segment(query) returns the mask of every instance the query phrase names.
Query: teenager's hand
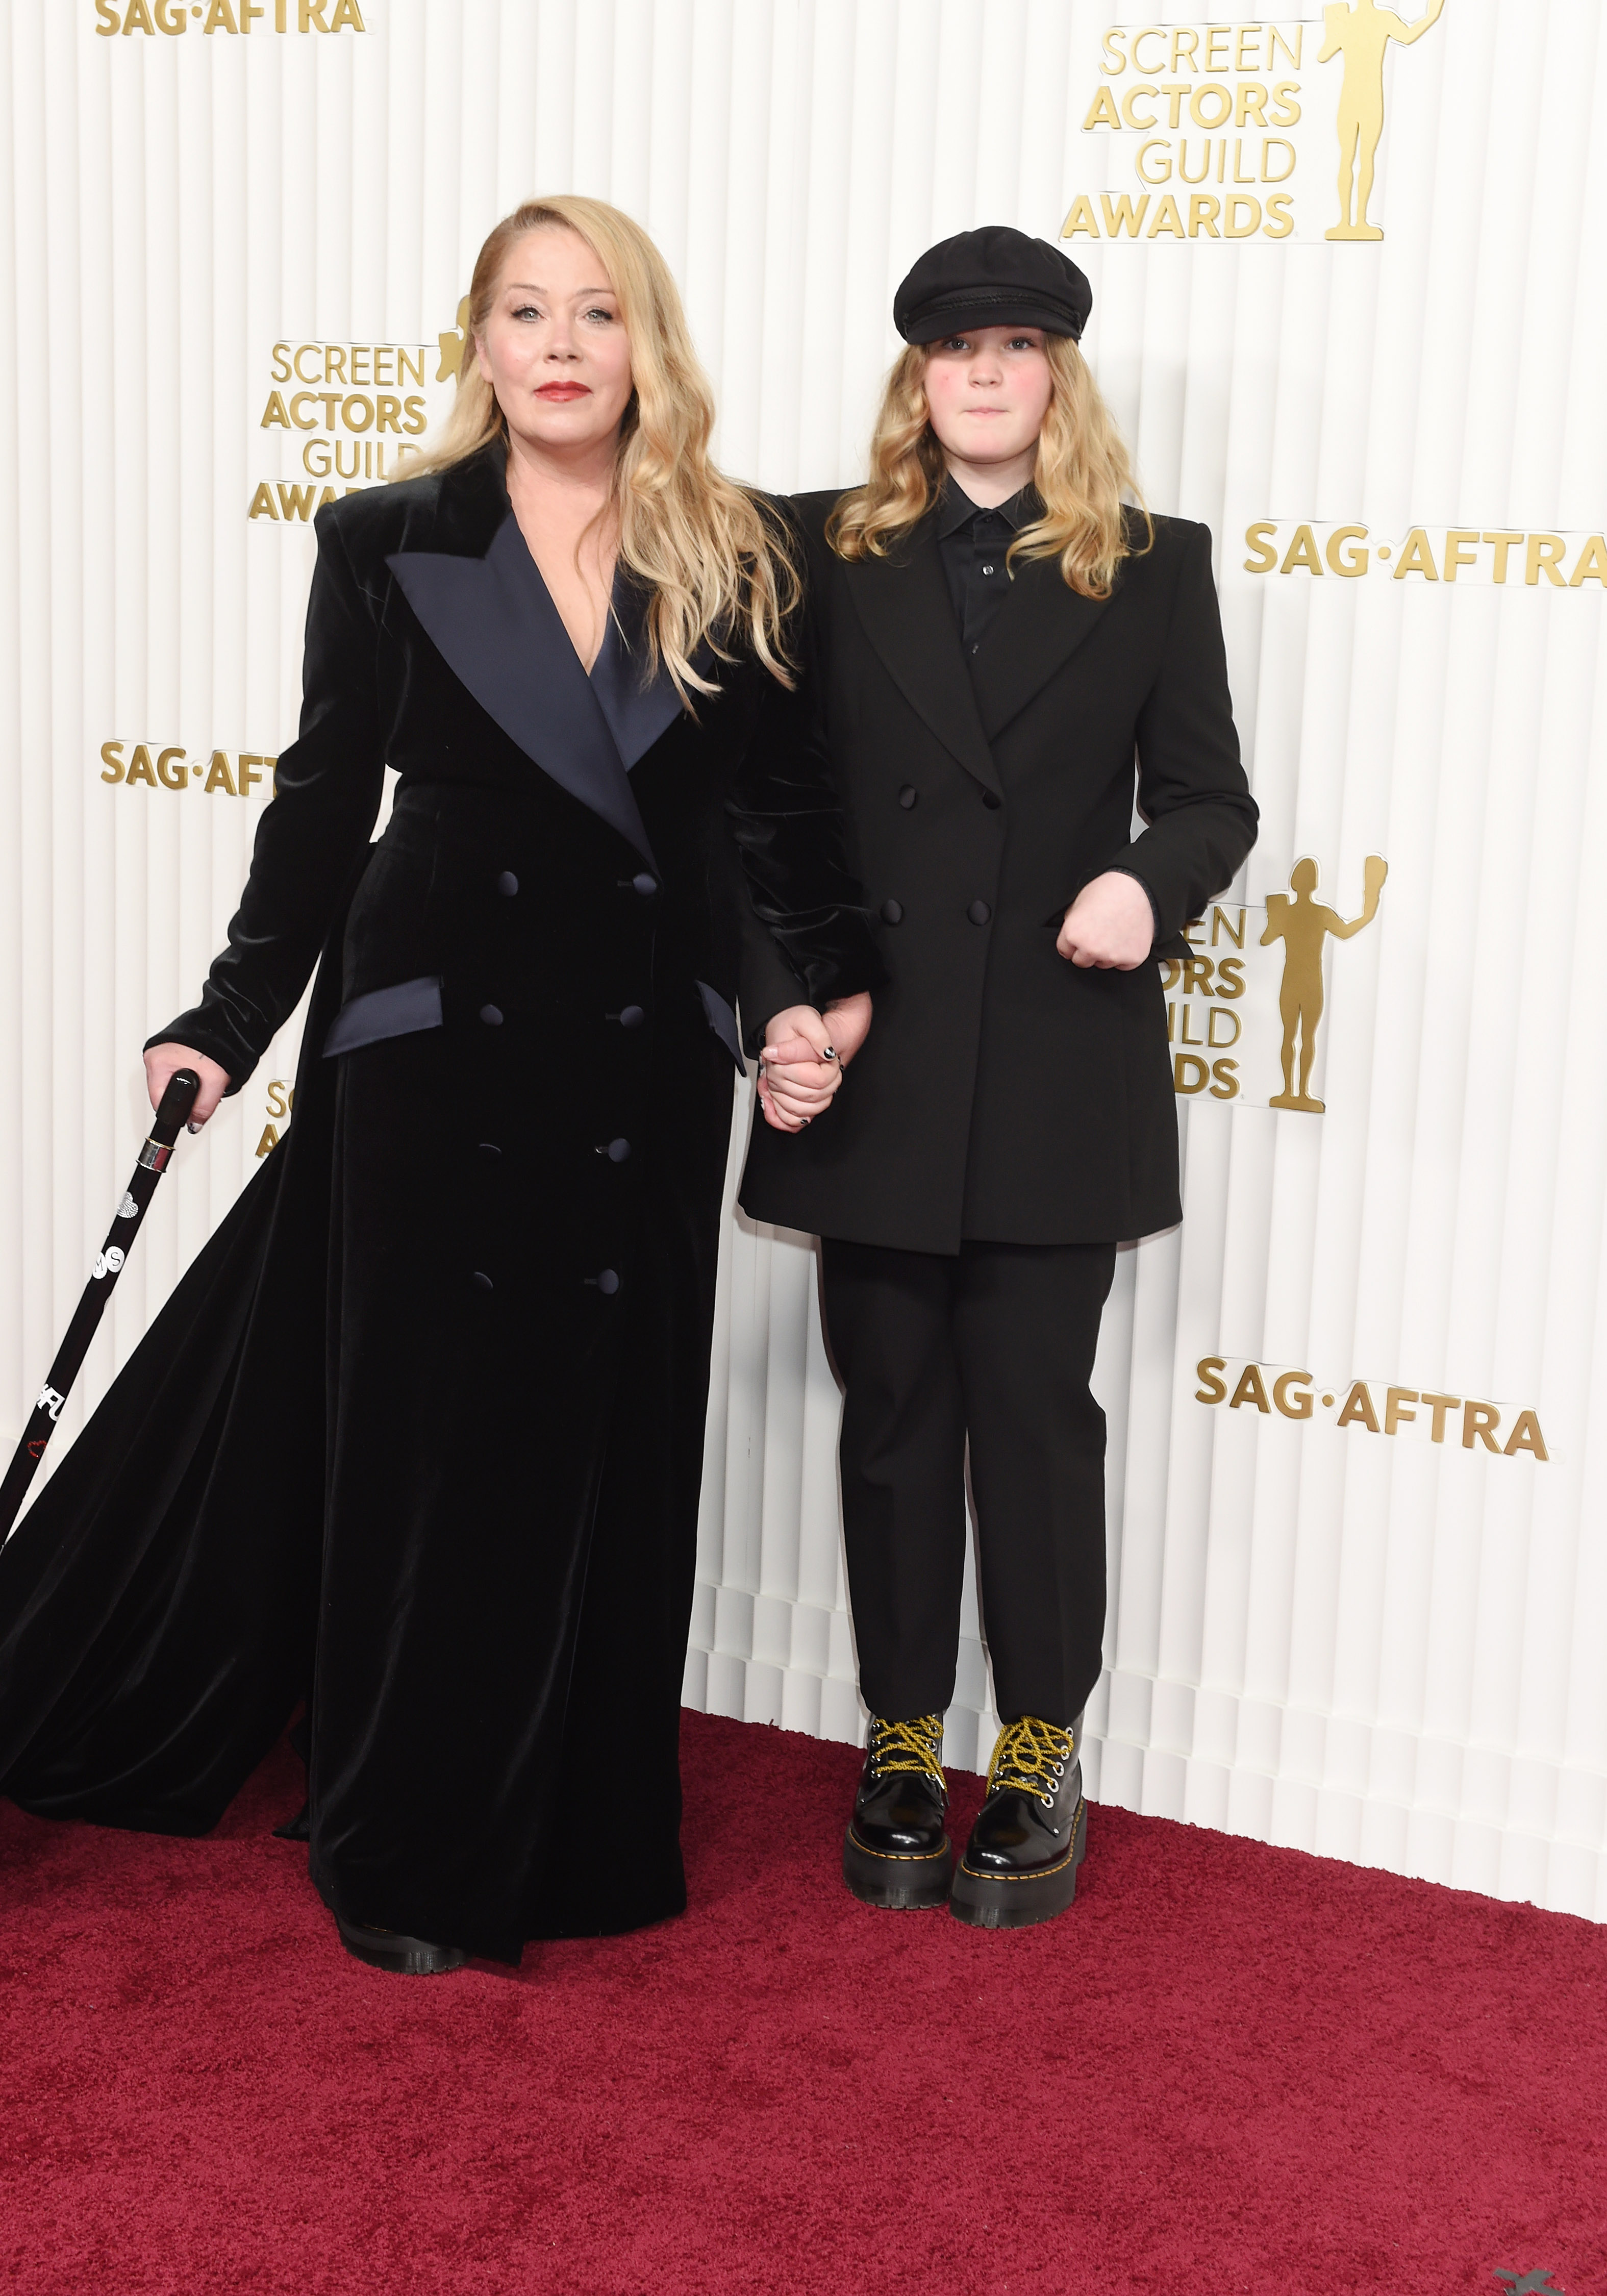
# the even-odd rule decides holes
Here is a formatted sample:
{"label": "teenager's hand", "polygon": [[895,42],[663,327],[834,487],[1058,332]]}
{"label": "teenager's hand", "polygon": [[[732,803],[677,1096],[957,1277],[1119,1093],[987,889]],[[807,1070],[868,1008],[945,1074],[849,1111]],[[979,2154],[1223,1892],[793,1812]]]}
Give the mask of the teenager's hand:
{"label": "teenager's hand", "polygon": [[1154,937],[1154,917],[1146,889],[1135,876],[1111,870],[1089,882],[1067,911],[1056,941],[1057,952],[1080,968],[1134,970],[1150,956]]}
{"label": "teenager's hand", "polygon": [[825,1017],[832,1029],[832,1044],[844,1067],[852,1060],[863,1044],[871,1026],[873,1008],[870,992],[859,992],[855,995],[829,1003],[825,1009]]}
{"label": "teenager's hand", "polygon": [[800,1004],[775,1014],[767,1024],[758,1087],[767,1123],[787,1133],[799,1131],[828,1105],[842,1080],[842,1067],[834,1041],[835,1022],[829,1023],[814,1007]]}
{"label": "teenager's hand", "polygon": [[152,1110],[158,1106],[173,1073],[186,1067],[201,1076],[201,1086],[188,1123],[191,1130],[198,1130],[215,1111],[232,1078],[218,1063],[182,1044],[160,1043],[146,1051],[143,1057]]}

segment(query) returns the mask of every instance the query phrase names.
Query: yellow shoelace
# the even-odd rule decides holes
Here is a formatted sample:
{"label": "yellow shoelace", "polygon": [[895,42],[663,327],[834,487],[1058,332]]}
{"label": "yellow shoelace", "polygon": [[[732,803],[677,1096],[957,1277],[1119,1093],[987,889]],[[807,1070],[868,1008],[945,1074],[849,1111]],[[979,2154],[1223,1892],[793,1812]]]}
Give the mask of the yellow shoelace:
{"label": "yellow shoelace", "polygon": [[921,1773],[931,1776],[941,1787],[946,1785],[939,1760],[943,1734],[942,1717],[933,1714],[898,1723],[873,1719],[870,1736],[870,1752],[877,1776],[894,1772]]}
{"label": "yellow shoelace", "polygon": [[1034,1793],[1049,1805],[1075,1750],[1071,1733],[1029,1716],[1003,1727],[996,1745],[987,1781],[988,1794],[1001,1787]]}

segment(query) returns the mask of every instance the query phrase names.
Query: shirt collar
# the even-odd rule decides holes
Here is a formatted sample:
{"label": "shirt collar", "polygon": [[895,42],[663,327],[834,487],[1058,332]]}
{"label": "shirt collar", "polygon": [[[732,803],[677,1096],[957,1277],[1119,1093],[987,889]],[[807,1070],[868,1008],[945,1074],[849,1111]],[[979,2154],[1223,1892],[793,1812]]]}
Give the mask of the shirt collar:
{"label": "shirt collar", "polygon": [[938,537],[946,538],[981,515],[998,515],[1016,533],[1041,515],[1042,505],[1034,486],[1030,482],[991,512],[985,512],[969,498],[952,474],[947,475],[939,504]]}

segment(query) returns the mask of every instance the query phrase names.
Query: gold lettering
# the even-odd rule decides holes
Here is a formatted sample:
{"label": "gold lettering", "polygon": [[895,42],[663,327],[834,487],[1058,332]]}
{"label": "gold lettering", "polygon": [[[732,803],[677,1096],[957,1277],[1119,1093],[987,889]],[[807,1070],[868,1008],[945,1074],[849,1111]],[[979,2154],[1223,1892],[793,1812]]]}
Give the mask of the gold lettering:
{"label": "gold lettering", "polygon": [[1513,1456],[1521,1451],[1527,1451],[1542,1462],[1548,1461],[1549,1456],[1535,1412],[1526,1409],[1520,1414],[1504,1451],[1504,1456]]}
{"label": "gold lettering", "polygon": [[123,20],[122,32],[126,37],[137,30],[154,37],[155,29],[144,0],[133,0]]}
{"label": "gold lettering", "polygon": [[366,30],[357,0],[335,0],[334,12],[331,20],[330,29],[332,34],[347,27],[359,33]]}
{"label": "gold lettering", "polygon": [[1468,543],[1477,543],[1480,537],[1477,530],[1447,529],[1443,564],[1444,578],[1448,584],[1456,581],[1458,568],[1477,564],[1476,552],[1464,551],[1463,545]]}
{"label": "gold lettering", "polygon": [[1199,1048],[1204,1046],[1207,1040],[1192,1035],[1190,1029],[1192,1008],[1185,1003],[1181,1009],[1181,1023],[1178,1041],[1185,1045]]}
{"label": "gold lettering", "polygon": [[1286,575],[1301,568],[1320,578],[1324,570],[1312,528],[1308,524],[1300,524],[1280,566],[1280,572]]}
{"label": "gold lettering", "polygon": [[1183,931],[1183,937],[1191,947],[1199,947],[1205,945],[1202,939],[1196,939],[1196,934],[1204,934],[1204,917],[1195,917],[1186,920]]}
{"label": "gold lettering", "polygon": [[394,355],[389,346],[375,345],[373,351],[373,382],[376,388],[387,386],[394,381],[395,378],[389,370]]}
{"label": "gold lettering", "polygon": [[1230,1059],[1221,1059],[1212,1064],[1212,1075],[1216,1080],[1211,1086],[1211,1096],[1222,1100],[1228,1100],[1237,1096],[1239,1089],[1237,1079],[1237,1062]]}
{"label": "gold lettering", "polygon": [[[1172,169],[1170,146],[1162,140],[1152,140],[1141,145],[1135,162],[1136,172],[1141,181],[1152,186],[1169,180]],[[1146,163],[1150,153],[1159,152],[1165,155],[1162,171],[1160,175],[1152,175]],[[1171,207],[1178,237],[1183,235],[1181,223],[1177,220],[1175,202],[1168,197],[1166,204]],[[1154,236],[1157,226],[1152,225],[1146,236]]]}
{"label": "gold lettering", "polygon": [[[1234,106],[1232,92],[1219,81],[1207,81],[1193,91],[1190,98],[1190,112],[1194,124],[1209,130],[1220,128],[1233,119]],[[1210,99],[1211,116],[1207,116],[1205,106]]]}
{"label": "gold lettering", "polygon": [[1101,72],[1107,76],[1118,76],[1127,69],[1127,58],[1119,45],[1126,37],[1123,28],[1113,28],[1106,30],[1103,37],[1103,55],[1100,66]]}
{"label": "gold lettering", "polygon": [[1425,529],[1416,526],[1411,529],[1392,578],[1396,581],[1402,580],[1409,573],[1416,572],[1431,581],[1438,581],[1439,574]]}
{"label": "gold lettering", "polygon": [[1453,1396],[1425,1391],[1418,1398],[1419,1401],[1431,1408],[1432,1417],[1431,1421],[1431,1439],[1437,1444],[1444,1441],[1447,1414],[1460,1408],[1462,1398]]}
{"label": "gold lettering", "polygon": [[1564,586],[1564,578],[1559,568],[1566,551],[1562,536],[1548,533],[1532,533],[1528,537],[1525,578],[1526,584],[1531,586],[1537,585],[1543,571],[1552,586]]}
{"label": "gold lettering", "polygon": [[1212,1356],[1201,1358],[1197,1365],[1197,1375],[1202,1383],[1195,1397],[1196,1401],[1209,1404],[1219,1404],[1226,1395],[1226,1384],[1217,1375],[1226,1368],[1226,1358]]}
{"label": "gold lettering", "polygon": [[1262,35],[1262,27],[1254,24],[1238,27],[1234,67],[1235,73],[1253,72],[1261,69],[1259,53],[1253,56],[1247,52],[1251,43],[1258,46]]}
{"label": "gold lettering", "polygon": [[1341,1428],[1356,1421],[1364,1424],[1370,1432],[1379,1432],[1380,1429],[1367,1386],[1363,1381],[1357,1380],[1353,1383],[1336,1423]]}
{"label": "gold lettering", "polygon": [[[1157,121],[1152,111],[1143,117],[1137,116],[1134,107],[1139,98],[1155,95],[1158,92],[1153,85],[1141,82],[1134,85],[1124,94],[1120,105],[1121,119],[1125,126],[1135,130],[1146,131],[1155,128]],[[1109,100],[1110,91],[1101,90],[1101,94]]]}
{"label": "gold lettering", "polygon": [[209,35],[221,29],[236,37],[239,31],[229,0],[211,0],[207,19],[202,28],[204,34]]}
{"label": "gold lettering", "polygon": [[[1209,73],[1225,72],[1232,69],[1226,51],[1226,45],[1232,37],[1232,27],[1227,25],[1211,25],[1206,31],[1205,70]],[[1218,56],[1217,50],[1218,43],[1222,44],[1224,52]]]}
{"label": "gold lettering", "polygon": [[397,383],[400,388],[410,379],[422,387],[424,381],[424,353],[421,350],[412,353],[405,347],[398,347],[396,354],[398,364]]}
{"label": "gold lettering", "polygon": [[1298,71],[1301,69],[1301,51],[1303,44],[1303,25],[1296,24],[1292,47],[1286,35],[1275,25],[1268,27],[1269,45],[1265,69],[1270,72],[1276,68],[1276,49],[1282,46],[1289,59],[1291,68]]}
{"label": "gold lettering", "polygon": [[1489,1452],[1498,1452],[1500,1447],[1495,1439],[1495,1431],[1499,1427],[1500,1414],[1497,1407],[1470,1400],[1464,1405],[1462,1443],[1464,1448],[1473,1449],[1476,1441],[1481,1442]]}
{"label": "gold lettering", "polygon": [[[1213,1050],[1227,1050],[1238,1042],[1242,1028],[1240,1016],[1229,1007],[1214,1004],[1208,1015],[1207,1046]],[[1218,1034],[1218,1022],[1231,1029],[1231,1034]]]}
{"label": "gold lettering", "polygon": [[1242,948],[1244,945],[1247,913],[1242,907],[1238,912],[1239,920],[1236,931],[1224,909],[1213,904],[1211,914],[1211,945],[1214,948],[1224,933],[1236,947]]}
{"label": "gold lettering", "polygon": [[238,758],[239,796],[249,797],[251,787],[262,780],[263,775],[250,769],[264,766],[266,761],[263,757],[242,752]]}
{"label": "gold lettering", "polygon": [[310,519],[314,506],[315,488],[310,485],[304,487],[278,482],[277,492],[280,516],[286,521],[296,519],[305,521]]}
{"label": "gold lettering", "polygon": [[1174,1088],[1177,1095],[1190,1095],[1202,1090],[1209,1080],[1209,1071],[1208,1065],[1194,1054],[1180,1052],[1174,1054]]}
{"label": "gold lettering", "polygon": [[1265,1415],[1270,1415],[1271,1408],[1259,1366],[1251,1363],[1247,1365],[1229,1401],[1229,1408],[1237,1408],[1246,1402],[1251,1403],[1258,1411]]}
{"label": "gold lettering", "polygon": [[[1218,968],[1217,996],[1230,1001],[1242,996],[1245,985],[1242,976],[1243,960],[1240,958],[1228,958],[1220,961]],[[1242,910],[1241,918],[1242,922],[1244,914]]]}
{"label": "gold lettering", "polygon": [[1219,239],[1220,234],[1217,227],[1217,218],[1220,210],[1220,203],[1215,195],[1196,193],[1190,198],[1189,237],[1197,237],[1201,232],[1214,239]]}
{"label": "gold lettering", "polygon": [[[1081,233],[1097,238],[1098,227],[1088,194],[1080,194],[1073,202],[1061,228],[1060,238],[1066,239]],[[393,396],[381,396],[379,402],[381,407],[388,406],[399,409],[400,401]]]}
{"label": "gold lettering", "polygon": [[1521,532],[1503,530],[1483,532],[1480,538],[1484,543],[1494,546],[1495,555],[1493,579],[1496,585],[1505,584],[1507,577],[1508,554],[1512,546],[1523,541],[1525,537]]}
{"label": "gold lettering", "polygon": [[270,1152],[279,1143],[280,1134],[272,1122],[266,1125],[255,1152],[256,1156],[259,1159]]}
{"label": "gold lettering", "polygon": [[158,783],[148,748],[142,743],[135,746],[127,774],[127,784],[130,786],[141,783],[154,789]]}
{"label": "gold lettering", "polygon": [[1183,983],[1182,993],[1185,996],[1200,994],[1209,996],[1213,993],[1209,985],[1214,968],[1213,960],[1208,957],[1185,959],[1183,965]]}
{"label": "gold lettering", "polygon": [[1387,1390],[1383,1432],[1389,1435],[1396,1434],[1402,1422],[1414,1423],[1417,1414],[1406,1406],[1422,1399],[1416,1391],[1390,1385]]}
{"label": "gold lettering", "polygon": [[1111,238],[1125,234],[1136,240],[1139,235],[1140,228],[1148,208],[1150,195],[1146,193],[1141,196],[1136,210],[1129,196],[1125,193],[1118,195],[1113,203],[1111,194],[1101,193],[1101,203],[1103,210],[1106,235]]}
{"label": "gold lettering", "polygon": [[[298,347],[293,360],[295,378],[304,383],[316,383],[324,381],[322,347],[316,343],[305,343]],[[317,356],[319,363],[317,372],[308,374],[303,372],[301,362],[304,356],[309,352]]]}
{"label": "gold lettering", "polygon": [[302,450],[304,469],[311,477],[324,478],[330,475],[332,467],[330,445],[325,439],[315,438],[307,440]]}
{"label": "gold lettering", "polygon": [[221,789],[231,796],[237,794],[236,787],[230,767],[226,753],[216,749],[210,755],[203,793],[211,794]]}
{"label": "gold lettering", "polygon": [[185,0],[155,0],[155,18],[158,29],[166,36],[180,36],[187,30],[188,14]]}
{"label": "gold lettering", "polygon": [[281,394],[274,390],[270,394],[259,427],[282,427],[288,430],[292,427],[291,418]]}
{"label": "gold lettering", "polygon": [[[1300,1421],[1313,1416],[1314,1398],[1308,1384],[1310,1374],[1296,1370],[1283,1373],[1275,1382],[1272,1392],[1275,1406],[1284,1415]],[[1302,1390],[1290,1398],[1297,1382],[1300,1383]]]}
{"label": "gold lettering", "polygon": [[404,429],[410,437],[417,437],[427,428],[427,416],[424,401],[422,397],[410,396],[404,399]]}
{"label": "gold lettering", "polygon": [[1164,45],[1166,35],[1164,29],[1159,27],[1145,27],[1134,34],[1131,49],[1131,64],[1135,70],[1144,72],[1162,68],[1160,64],[1152,66],[1145,63],[1140,53],[1142,43],[1152,37],[1160,39]]}
{"label": "gold lettering", "polygon": [[1570,587],[1579,587],[1587,579],[1595,579],[1607,587],[1607,542],[1602,534],[1593,534],[1587,538],[1569,582]]}
{"label": "gold lettering", "polygon": [[[374,417],[373,402],[365,394],[354,394],[344,398],[341,408],[342,422],[348,431],[361,433],[372,427]],[[360,416],[354,413],[354,409],[360,411]]]}
{"label": "gold lettering", "polygon": [[1112,91],[1103,86],[1097,92],[1082,125],[1085,133],[1106,127],[1119,131],[1122,123],[1117,110]]}
{"label": "gold lettering", "polygon": [[1201,167],[1196,172],[1191,174],[1187,167],[1188,139],[1184,138],[1180,145],[1177,157],[1177,169],[1179,180],[1192,184],[1204,183],[1210,172],[1211,147],[1210,138],[1202,139],[1202,156]]}
{"label": "gold lettering", "polygon": [[1172,33],[1170,70],[1175,73],[1181,68],[1182,59],[1186,56],[1190,70],[1197,72],[1198,33],[1193,28],[1177,28]]}
{"label": "gold lettering", "polygon": [[162,785],[171,790],[184,790],[188,780],[188,766],[176,762],[185,758],[184,749],[169,747],[160,750],[155,762],[157,775]]}
{"label": "gold lettering", "polygon": [[102,744],[100,757],[105,768],[101,776],[103,782],[114,784],[123,781],[125,769],[120,755],[115,754],[121,751],[124,745],[120,741],[111,741]]}
{"label": "gold lettering", "polygon": [[[1260,226],[1262,212],[1260,201],[1252,195],[1242,193],[1233,193],[1226,201],[1224,228],[1226,237],[1231,240],[1254,235]],[[1242,223],[1238,220],[1241,211],[1248,211],[1248,220]]]}
{"label": "gold lettering", "polygon": [[1263,234],[1278,240],[1291,235],[1294,228],[1289,194],[1278,193],[1268,197],[1266,202],[1266,220]]}
{"label": "gold lettering", "polygon": [[1245,542],[1252,554],[1243,562],[1244,570],[1255,573],[1266,573],[1277,565],[1278,553],[1267,539],[1276,533],[1276,522],[1272,521],[1258,521],[1245,529]]}
{"label": "gold lettering", "polygon": [[1191,93],[1187,83],[1162,83],[1158,92],[1168,100],[1168,125],[1175,132],[1180,125],[1182,107]]}
{"label": "gold lettering", "polygon": [[1348,542],[1365,541],[1368,530],[1365,527],[1346,526],[1336,529],[1330,536],[1324,548],[1326,562],[1332,572],[1342,577],[1352,578],[1365,575],[1370,560],[1366,549],[1354,550],[1346,555],[1342,546]]}
{"label": "gold lettering", "polygon": [[1272,124],[1277,127],[1296,125],[1301,118],[1301,108],[1298,100],[1299,83],[1281,80],[1275,84],[1272,91],[1274,102],[1277,108],[1274,113]]}
{"label": "gold lettering", "polygon": [[248,513],[249,519],[254,520],[264,516],[277,521],[278,515],[268,484],[265,481],[259,483],[255,490]]}
{"label": "gold lettering", "polygon": [[324,8],[328,0],[299,0],[299,29],[303,35],[315,29],[320,33],[327,34],[331,28],[324,21]]}
{"label": "gold lettering", "polygon": [[289,410],[291,419],[297,430],[304,431],[314,430],[316,426],[316,414],[307,414],[304,419],[302,410],[316,404],[320,394],[304,390],[291,395]]}
{"label": "gold lettering", "polygon": [[97,20],[95,28],[96,37],[111,37],[119,33],[120,28],[116,10],[107,4],[107,0],[94,0]]}

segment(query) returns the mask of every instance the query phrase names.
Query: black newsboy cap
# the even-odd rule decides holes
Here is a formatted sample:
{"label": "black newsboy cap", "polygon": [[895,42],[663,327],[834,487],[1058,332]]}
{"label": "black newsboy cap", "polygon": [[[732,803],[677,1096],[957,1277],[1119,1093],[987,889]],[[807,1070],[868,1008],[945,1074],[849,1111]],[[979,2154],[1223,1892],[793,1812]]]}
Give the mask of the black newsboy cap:
{"label": "black newsboy cap", "polygon": [[893,321],[903,340],[912,344],[928,344],[969,328],[996,325],[1029,325],[1079,340],[1092,308],[1092,288],[1084,273],[1056,247],[1008,226],[994,226],[960,234],[935,245],[920,257],[896,291]]}

